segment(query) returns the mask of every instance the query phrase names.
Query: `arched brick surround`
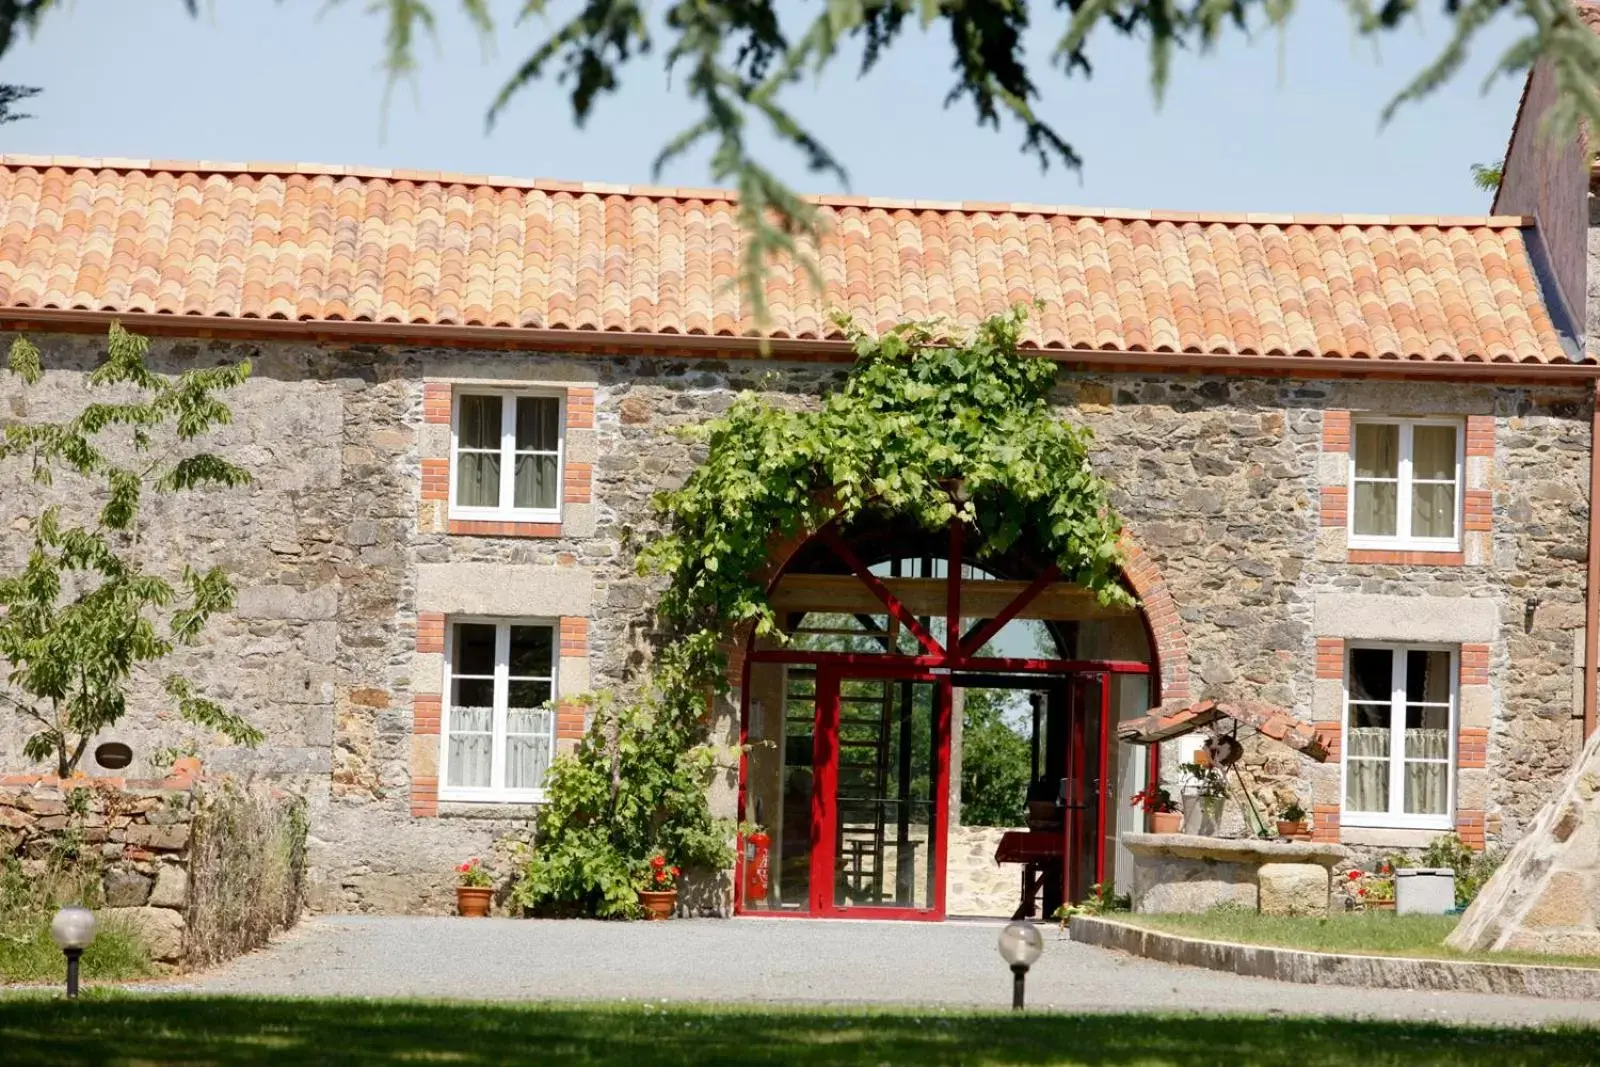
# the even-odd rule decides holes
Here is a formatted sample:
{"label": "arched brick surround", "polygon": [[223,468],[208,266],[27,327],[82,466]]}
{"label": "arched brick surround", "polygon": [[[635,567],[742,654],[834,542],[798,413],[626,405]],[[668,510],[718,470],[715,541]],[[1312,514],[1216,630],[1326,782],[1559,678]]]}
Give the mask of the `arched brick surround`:
{"label": "arched brick surround", "polygon": [[1190,700],[1189,651],[1177,605],[1156,563],[1124,530],[1121,540],[1121,547],[1126,561],[1124,571],[1129,584],[1143,608],[1160,674],[1161,703]]}

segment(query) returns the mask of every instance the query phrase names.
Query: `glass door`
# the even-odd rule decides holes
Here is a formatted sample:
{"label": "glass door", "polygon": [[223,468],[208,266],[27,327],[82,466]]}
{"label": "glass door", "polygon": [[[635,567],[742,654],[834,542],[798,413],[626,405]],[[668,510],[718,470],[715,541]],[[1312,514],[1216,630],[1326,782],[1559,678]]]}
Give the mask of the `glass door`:
{"label": "glass door", "polygon": [[1110,802],[1110,781],[1106,773],[1111,726],[1107,712],[1109,693],[1106,674],[1089,674],[1072,677],[1068,690],[1068,727],[1065,732],[1066,751],[1063,758],[1067,773],[1061,781],[1060,798],[1065,808],[1062,882],[1066,889],[1065,902],[1077,903],[1086,899],[1096,883],[1103,881],[1106,868],[1106,817]]}
{"label": "glass door", "polygon": [[948,790],[949,682],[931,675],[910,676],[825,668],[818,677],[817,788],[814,797],[820,834],[813,851],[812,892],[815,913],[858,917],[941,918],[944,911],[944,853]]}

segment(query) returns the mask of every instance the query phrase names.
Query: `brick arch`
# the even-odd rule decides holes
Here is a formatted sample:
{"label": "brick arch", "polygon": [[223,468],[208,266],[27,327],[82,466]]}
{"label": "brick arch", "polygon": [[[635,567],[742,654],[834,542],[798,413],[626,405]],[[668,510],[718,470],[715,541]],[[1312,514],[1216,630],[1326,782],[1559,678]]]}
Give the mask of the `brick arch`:
{"label": "brick arch", "polygon": [[1189,648],[1177,605],[1157,564],[1125,529],[1119,542],[1125,559],[1124,574],[1131,589],[1140,601],[1159,673],[1161,702],[1191,699]]}

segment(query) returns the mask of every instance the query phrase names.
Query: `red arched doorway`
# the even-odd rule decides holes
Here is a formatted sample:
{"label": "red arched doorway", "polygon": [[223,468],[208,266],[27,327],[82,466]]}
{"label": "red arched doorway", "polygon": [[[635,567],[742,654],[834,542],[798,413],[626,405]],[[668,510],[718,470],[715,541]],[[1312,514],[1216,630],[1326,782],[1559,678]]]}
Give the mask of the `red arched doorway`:
{"label": "red arched doorway", "polygon": [[937,920],[964,908],[946,892],[952,835],[960,826],[961,707],[972,692],[1002,692],[1021,699],[1029,735],[1024,822],[1006,835],[1020,898],[1030,898],[1044,915],[1115,875],[1118,831],[1136,826],[1125,798],[1142,787],[1150,769],[1145,751],[1118,748],[1116,722],[1144,714],[1158,697],[1150,623],[1138,609],[1101,605],[1097,597],[1016,549],[975,561],[970,531],[958,523],[932,535],[908,521],[873,517],[844,530],[828,525],[793,552],[769,588],[784,640],[750,641],[741,688],[741,739],[747,747],[739,782],[740,821],[758,826],[769,842],[765,879],[738,878],[735,909],[748,914]]}

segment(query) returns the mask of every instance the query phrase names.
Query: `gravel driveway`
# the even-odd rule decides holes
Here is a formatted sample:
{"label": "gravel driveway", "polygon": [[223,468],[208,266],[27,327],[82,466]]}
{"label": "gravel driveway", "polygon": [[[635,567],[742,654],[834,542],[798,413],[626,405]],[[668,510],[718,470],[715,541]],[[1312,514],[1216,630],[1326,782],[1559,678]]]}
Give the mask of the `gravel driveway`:
{"label": "gravel driveway", "polygon": [[[999,922],[913,923],[742,919],[628,923],[403,917],[326,917],[308,920],[273,946],[203,975],[146,988],[212,994],[519,999],[634,999],[785,1003],[911,1004],[1004,1008],[1009,1004],[1010,976],[995,950]],[[1199,1011],[1322,1014],[1490,1023],[1536,1023],[1559,1020],[1600,1022],[1600,1004],[1485,995],[1293,985],[1150,962],[1059,939],[1054,927],[1046,927],[1046,950],[1028,980],[1030,1007],[1079,1011]]]}

